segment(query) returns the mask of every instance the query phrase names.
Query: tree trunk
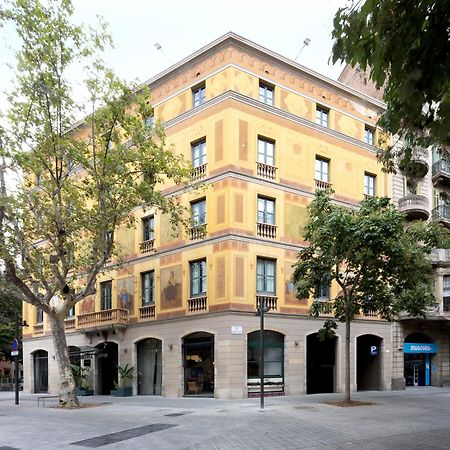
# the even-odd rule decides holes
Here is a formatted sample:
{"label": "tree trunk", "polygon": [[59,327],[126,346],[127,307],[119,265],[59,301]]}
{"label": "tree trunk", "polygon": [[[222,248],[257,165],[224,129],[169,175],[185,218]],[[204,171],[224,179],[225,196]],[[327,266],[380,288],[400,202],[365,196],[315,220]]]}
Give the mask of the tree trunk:
{"label": "tree trunk", "polygon": [[349,403],[351,399],[350,394],[350,328],[351,322],[347,312],[345,326],[345,376],[344,397],[344,401]]}
{"label": "tree trunk", "polygon": [[75,385],[67,344],[64,325],[64,319],[58,316],[49,315],[51,326],[54,346],[59,378],[59,399],[60,405],[71,407],[79,406],[79,402],[75,390]]}

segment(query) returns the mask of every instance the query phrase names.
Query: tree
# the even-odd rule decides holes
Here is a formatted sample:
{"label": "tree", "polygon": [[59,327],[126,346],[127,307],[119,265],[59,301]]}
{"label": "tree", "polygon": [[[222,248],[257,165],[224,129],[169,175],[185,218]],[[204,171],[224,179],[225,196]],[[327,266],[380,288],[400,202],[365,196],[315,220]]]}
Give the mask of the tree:
{"label": "tree", "polygon": [[317,191],[314,199],[309,206],[309,219],[304,236],[309,245],[300,251],[293,275],[298,299],[304,299],[314,294],[321,285],[335,282],[339,290],[336,296],[328,302],[314,300],[309,313],[314,317],[319,317],[321,313],[332,313],[334,318],[325,321],[319,335],[324,337],[332,335],[337,327],[336,320],[345,324],[345,401],[350,402],[350,338],[351,322],[356,316],[376,311],[382,319],[393,320],[401,310],[415,316],[424,316],[427,306],[435,301],[431,281],[432,266],[428,256],[435,245],[444,235],[442,229],[434,225],[417,222],[404,229],[404,216],[389,203],[389,198],[370,198],[362,202],[359,210],[344,208],[333,204],[330,198],[331,191]]}
{"label": "tree", "polygon": [[367,0],[354,3],[337,11],[334,21],[334,31],[333,62],[340,60],[369,72],[371,80],[380,88],[384,87],[384,98],[387,108],[380,121],[380,125],[392,134],[402,138],[404,146],[390,146],[380,152],[379,157],[389,171],[393,171],[395,167],[395,160],[410,159],[416,147],[427,147],[434,144],[440,147],[450,145],[450,37],[448,29],[450,17],[450,0]]}
{"label": "tree", "polygon": [[15,317],[21,313],[21,299],[19,294],[17,291],[6,284],[3,275],[0,275],[0,359],[5,358],[10,360],[11,344],[15,336]]}
{"label": "tree", "polygon": [[[97,276],[108,269],[113,257],[120,258],[121,250],[114,238],[119,227],[133,228],[135,218],[133,211],[136,207],[154,208],[169,216],[173,224],[185,223],[184,208],[178,204],[176,197],[164,196],[158,189],[162,182],[184,183],[190,179],[190,165],[166,147],[164,131],[159,123],[149,128],[144,120],[152,114],[147,89],[127,85],[106,68],[98,57],[110,40],[103,24],[90,32],[71,22],[73,10],[70,0],[50,0],[43,4],[38,0],[16,0],[0,12],[0,23],[12,23],[22,46],[17,50],[16,87],[9,97],[8,123],[1,130],[1,151],[9,166],[25,175],[25,179],[15,192],[7,191],[5,180],[6,163],[1,169],[0,236],[0,255],[4,265],[6,280],[18,288],[27,303],[43,309],[50,321],[58,368],[60,404],[72,406],[78,405],[65,334],[64,319],[71,308],[87,296],[95,294]],[[85,86],[89,96],[88,114],[83,121],[73,126],[76,114],[85,110],[74,95],[76,84],[70,81],[69,75],[74,67],[88,67]]]}

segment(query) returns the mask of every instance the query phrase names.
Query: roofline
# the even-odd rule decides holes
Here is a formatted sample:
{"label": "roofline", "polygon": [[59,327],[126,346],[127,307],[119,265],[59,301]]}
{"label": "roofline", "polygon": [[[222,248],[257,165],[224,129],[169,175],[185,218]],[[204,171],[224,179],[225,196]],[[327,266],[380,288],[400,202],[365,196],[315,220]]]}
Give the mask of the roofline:
{"label": "roofline", "polygon": [[345,93],[363,100],[381,109],[386,109],[385,103],[359,91],[339,81],[337,81],[325,76],[294,61],[230,31],[191,54],[163,71],[140,84],[139,87],[149,86],[156,83],[160,80],[173,72],[177,71],[185,65],[195,60],[195,59],[228,41],[240,44],[267,55],[282,62],[295,70],[300,71],[312,78],[317,79]]}

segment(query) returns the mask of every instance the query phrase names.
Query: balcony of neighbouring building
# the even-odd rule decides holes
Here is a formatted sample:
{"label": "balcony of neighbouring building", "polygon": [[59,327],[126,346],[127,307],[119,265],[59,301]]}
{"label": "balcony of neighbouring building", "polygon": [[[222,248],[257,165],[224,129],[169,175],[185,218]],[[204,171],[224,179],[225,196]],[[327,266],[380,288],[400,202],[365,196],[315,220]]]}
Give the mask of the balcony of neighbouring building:
{"label": "balcony of neighbouring building", "polygon": [[276,311],[277,309],[277,298],[276,296],[266,295],[256,295],[256,310],[258,310],[263,301],[267,308],[268,306],[269,311]]}
{"label": "balcony of neighbouring building", "polygon": [[189,298],[188,301],[188,312],[191,313],[206,312],[208,308],[207,300],[207,296],[200,296],[198,297]]}
{"label": "balcony of neighbouring building", "polygon": [[154,247],[154,239],[149,239],[151,240],[147,240],[140,242],[139,246],[140,250],[141,253],[145,253],[154,252],[157,250]]}
{"label": "balcony of neighbouring building", "polygon": [[77,317],[78,327],[85,330],[94,329],[99,330],[116,328],[125,328],[128,323],[129,314],[128,310],[116,308],[118,309],[110,309],[78,315]]}
{"label": "balcony of neighbouring building", "polygon": [[443,159],[436,162],[432,165],[432,180],[435,185],[450,185],[450,161],[444,160]]}
{"label": "balcony of neighbouring building", "polygon": [[260,177],[270,179],[275,179],[276,177],[276,171],[278,169],[274,166],[258,162],[257,163],[257,175]]}
{"label": "balcony of neighbouring building", "polygon": [[154,304],[150,304],[152,305],[146,305],[139,307],[139,319],[142,321],[151,320],[156,318],[156,309]]}
{"label": "balcony of neighbouring building", "polygon": [[276,233],[277,229],[276,225],[264,223],[257,223],[257,236],[258,236],[271,239],[275,239],[276,237]]}
{"label": "balcony of neighbouring building", "polygon": [[416,148],[407,163],[404,160],[400,162],[399,166],[403,173],[406,176],[418,179],[422,178],[428,173],[429,169],[428,158],[428,149]]}
{"label": "balcony of neighbouring building", "polygon": [[75,330],[76,326],[76,318],[73,316],[69,317],[66,317],[64,321],[66,331],[67,330]]}
{"label": "balcony of neighbouring building", "polygon": [[450,228],[450,206],[448,205],[440,205],[432,210],[432,217],[433,219],[438,221],[448,228]]}
{"label": "balcony of neighbouring building", "polygon": [[427,220],[429,217],[429,202],[427,197],[422,195],[410,194],[403,197],[399,200],[398,205],[399,211],[405,213],[407,219],[418,220]]}
{"label": "balcony of neighbouring building", "polygon": [[431,254],[431,261],[434,266],[450,266],[450,249],[433,249],[432,253]]}

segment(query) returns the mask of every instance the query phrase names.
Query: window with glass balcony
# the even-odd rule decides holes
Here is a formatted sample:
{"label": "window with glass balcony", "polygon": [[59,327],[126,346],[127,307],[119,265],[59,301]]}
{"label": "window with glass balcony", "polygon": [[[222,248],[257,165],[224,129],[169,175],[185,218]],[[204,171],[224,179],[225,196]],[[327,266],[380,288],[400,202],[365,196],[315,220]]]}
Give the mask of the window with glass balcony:
{"label": "window with glass balcony", "polygon": [[100,304],[101,310],[107,310],[112,309],[112,281],[106,281],[101,283],[100,284]]}
{"label": "window with glass balcony", "polygon": [[365,172],[364,177],[364,195],[367,196],[371,196],[371,197],[375,196],[375,191],[376,183],[375,185],[376,180],[376,176]]}
{"label": "window with glass balcony", "polygon": [[38,307],[36,307],[36,324],[38,325],[43,323],[43,314],[44,314],[42,309]]}
{"label": "window with glass balcony", "polygon": [[271,179],[275,179],[276,175],[276,168],[274,165],[274,160],[275,142],[266,138],[258,137],[257,164],[257,175],[261,177]]}
{"label": "window with glass balcony", "polygon": [[196,179],[203,178],[206,174],[207,153],[206,152],[206,138],[191,144],[191,150],[193,170],[193,178]]}
{"label": "window with glass balcony", "polygon": [[275,200],[266,197],[258,196],[257,203],[257,235],[268,238],[276,238],[275,215]]}
{"label": "window with glass balcony", "polygon": [[154,305],[155,301],[155,275],[154,270],[141,273],[141,298],[142,306]]}
{"label": "window with glass balcony", "polygon": [[271,106],[275,105],[274,104],[274,87],[264,83],[260,82],[259,87],[259,99],[261,102]]}
{"label": "window with glass balcony", "polygon": [[143,232],[142,239],[144,241],[149,241],[154,240],[154,216],[152,215],[150,216],[144,217],[142,220],[142,234]]}
{"label": "window with glass balcony", "polygon": [[200,239],[204,237],[206,232],[206,199],[202,199],[191,203],[191,240]]}
{"label": "window with glass balcony", "polygon": [[450,275],[444,275],[443,278],[443,311],[448,312],[450,312]]}
{"label": "window with glass balcony", "polygon": [[316,156],[315,165],[315,183],[316,189],[325,189],[330,186],[329,177],[330,160],[320,157]]}
{"label": "window with glass balcony", "polygon": [[199,106],[205,103],[206,99],[206,90],[205,83],[201,85],[196,87],[192,89],[192,100],[193,106],[194,108]]}
{"label": "window with glass balcony", "polygon": [[315,291],[315,300],[320,301],[329,301],[330,299],[330,282],[328,279],[324,278],[321,282],[317,284]]}

